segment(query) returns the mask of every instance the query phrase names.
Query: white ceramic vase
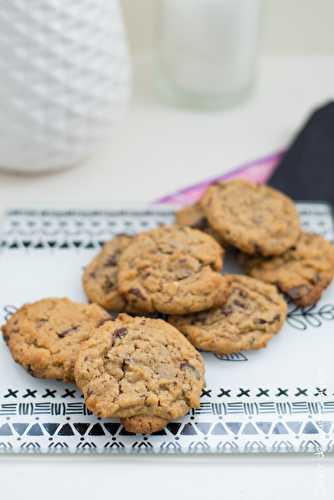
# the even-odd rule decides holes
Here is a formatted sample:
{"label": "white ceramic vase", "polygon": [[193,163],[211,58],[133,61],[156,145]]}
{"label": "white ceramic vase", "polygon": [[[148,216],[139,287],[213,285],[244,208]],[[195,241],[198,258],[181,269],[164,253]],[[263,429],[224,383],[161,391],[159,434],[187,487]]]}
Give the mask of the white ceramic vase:
{"label": "white ceramic vase", "polygon": [[0,0],[0,167],[9,170],[34,172],[71,166],[94,151],[101,141],[112,140],[112,128],[125,111],[130,95],[130,62],[119,0]]}

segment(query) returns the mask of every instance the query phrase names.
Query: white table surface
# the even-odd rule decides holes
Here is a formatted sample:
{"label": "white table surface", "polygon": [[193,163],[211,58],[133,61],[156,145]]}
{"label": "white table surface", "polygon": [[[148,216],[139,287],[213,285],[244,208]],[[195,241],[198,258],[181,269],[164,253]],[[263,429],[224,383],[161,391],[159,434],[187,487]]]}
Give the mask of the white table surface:
{"label": "white table surface", "polygon": [[[259,80],[254,96],[239,109],[213,113],[183,111],[163,106],[152,94],[150,86],[150,66],[145,58],[138,62],[138,80],[134,99],[129,114],[110,139],[110,144],[79,166],[70,170],[49,175],[26,177],[0,174],[0,207],[23,205],[54,203],[58,205],[95,205],[112,201],[148,202],[183,186],[223,172],[236,165],[280,149],[285,145],[313,107],[333,97],[334,91],[334,57],[284,57],[264,59],[260,64]],[[302,498],[321,500],[331,498],[334,484],[333,461],[330,457],[222,457],[150,458],[141,456],[136,458],[100,457],[21,457],[0,457],[1,498],[15,500],[25,498],[43,499],[76,498],[87,500],[103,494],[114,498],[116,494],[125,500],[134,497],[146,499],[196,498],[249,500]]]}

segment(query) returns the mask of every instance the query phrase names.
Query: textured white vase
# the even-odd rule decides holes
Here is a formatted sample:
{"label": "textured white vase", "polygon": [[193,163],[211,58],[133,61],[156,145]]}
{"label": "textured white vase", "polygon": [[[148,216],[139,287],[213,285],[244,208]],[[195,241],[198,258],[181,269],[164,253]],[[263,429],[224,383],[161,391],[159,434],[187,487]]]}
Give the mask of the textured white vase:
{"label": "textured white vase", "polygon": [[29,172],[61,168],[72,165],[95,150],[100,141],[112,140],[112,128],[125,111],[130,95],[130,67],[128,50],[119,0],[0,0],[0,168]]}

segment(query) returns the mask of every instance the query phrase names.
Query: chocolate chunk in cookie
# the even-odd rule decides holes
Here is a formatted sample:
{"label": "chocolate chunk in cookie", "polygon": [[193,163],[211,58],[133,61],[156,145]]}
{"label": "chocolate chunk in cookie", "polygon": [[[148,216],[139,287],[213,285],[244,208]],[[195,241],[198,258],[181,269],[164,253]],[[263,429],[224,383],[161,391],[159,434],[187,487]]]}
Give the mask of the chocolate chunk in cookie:
{"label": "chocolate chunk in cookie", "polygon": [[101,250],[95,258],[86,266],[83,277],[83,284],[86,295],[91,301],[100,305],[106,309],[112,311],[123,311],[127,309],[127,303],[120,293],[118,287],[118,265],[119,259],[123,251],[127,248],[130,243],[132,238],[126,235],[118,235],[110,241],[106,242]]}
{"label": "chocolate chunk in cookie", "polygon": [[322,293],[332,280],[334,275],[334,246],[328,241],[321,236],[310,233],[303,232],[293,247],[283,254],[279,256],[268,258],[251,258],[247,256],[242,256],[241,260],[248,274],[253,277],[268,283],[275,284],[299,306],[304,307],[309,306],[317,302],[320,298]]}
{"label": "chocolate chunk in cookie", "polygon": [[87,407],[99,417],[120,417],[129,432],[149,433],[161,429],[167,422],[182,417],[192,408],[198,407],[201,392],[204,382],[204,364],[200,355],[181,333],[163,320],[140,317],[132,317],[121,313],[116,320],[101,327],[98,332],[83,345],[75,365],[75,377],[77,385],[83,391]]}
{"label": "chocolate chunk in cookie", "polygon": [[222,258],[223,250],[213,238],[197,230],[176,225],[171,225],[158,228],[138,235],[132,241],[122,254],[119,263],[118,283],[121,294],[125,296],[128,303],[132,310],[143,312],[156,312],[178,314],[182,314],[206,309],[211,307],[220,300],[222,277],[219,273],[223,264]]}
{"label": "chocolate chunk in cookie", "polygon": [[209,188],[201,200],[201,206],[208,219],[210,225],[225,241],[248,254],[259,254],[264,256],[281,254],[294,244],[298,237],[300,232],[299,217],[294,203],[285,195],[269,187],[255,184],[241,180],[217,183]]}
{"label": "chocolate chunk in cookie", "polygon": [[109,315],[97,305],[87,305],[75,303],[66,298],[62,299],[46,299],[21,307],[7,322],[1,329],[14,359],[24,367],[31,374],[37,377],[63,380],[69,382],[74,380],[73,376],[74,365],[81,343],[89,338],[103,322],[110,319]]}
{"label": "chocolate chunk in cookie", "polygon": [[168,320],[187,337],[194,346],[200,349],[221,354],[235,353],[243,350],[258,349],[265,347],[270,339],[281,329],[287,314],[287,305],[275,287],[261,282],[252,278],[236,275],[226,276],[228,294],[226,300],[219,306],[203,312],[184,316],[171,316]]}

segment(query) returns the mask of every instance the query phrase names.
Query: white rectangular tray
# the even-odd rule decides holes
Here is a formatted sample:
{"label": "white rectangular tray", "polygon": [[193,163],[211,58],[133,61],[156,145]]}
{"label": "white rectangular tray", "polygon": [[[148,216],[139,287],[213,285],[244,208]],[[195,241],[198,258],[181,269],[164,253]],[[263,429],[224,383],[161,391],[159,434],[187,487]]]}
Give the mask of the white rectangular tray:
{"label": "white rectangular tray", "polygon": [[[12,453],[41,453],[52,452],[83,453],[201,453],[331,453],[334,449],[334,391],[332,353],[334,346],[334,285],[325,292],[319,304],[305,310],[290,306],[289,317],[283,331],[272,340],[266,350],[223,356],[205,353],[207,388],[203,391],[200,409],[193,411],[182,420],[170,423],[165,430],[151,436],[133,435],[126,433],[117,420],[96,418],[85,407],[81,394],[75,387],[50,380],[41,380],[32,377],[12,360],[4,341],[0,339],[0,451]],[[121,232],[133,233],[175,220],[172,207],[152,207],[112,209],[52,209],[10,210],[5,219],[1,234],[0,274],[1,278],[0,303],[1,323],[21,304],[49,296],[66,296],[79,301],[85,300],[81,285],[82,268],[98,250],[102,242]],[[334,235],[332,212],[328,205],[300,203],[299,207],[305,229],[320,233],[332,240]],[[236,270],[228,262],[225,268],[227,272]]]}

